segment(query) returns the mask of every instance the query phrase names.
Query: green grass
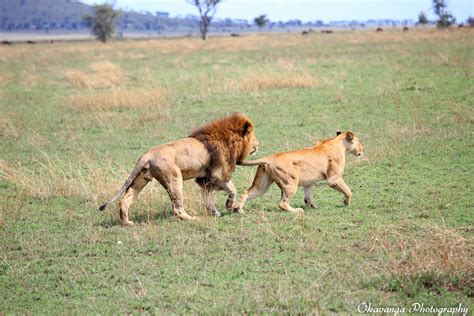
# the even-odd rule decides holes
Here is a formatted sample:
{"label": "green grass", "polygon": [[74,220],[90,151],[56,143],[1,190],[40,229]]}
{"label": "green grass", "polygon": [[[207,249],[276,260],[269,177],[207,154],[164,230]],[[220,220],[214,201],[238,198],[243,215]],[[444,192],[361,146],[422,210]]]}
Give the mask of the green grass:
{"label": "green grass", "polygon": [[[1,314],[192,313],[282,313],[355,312],[363,300],[375,306],[409,306],[416,301],[435,306],[473,306],[473,168],[474,34],[472,30],[447,31],[421,30],[404,34],[400,32],[372,33],[337,33],[330,36],[266,35],[237,38],[215,38],[205,44],[195,39],[167,39],[116,42],[105,45],[94,43],[62,43],[0,48],[1,169],[0,190],[0,230],[1,234],[0,305]],[[274,185],[265,196],[247,203],[245,215],[227,214],[220,219],[206,216],[195,184],[191,180],[185,184],[186,209],[202,218],[196,222],[181,222],[173,215],[167,194],[156,182],[149,185],[130,210],[135,227],[120,227],[116,203],[105,212],[97,212],[97,205],[111,197],[127,177],[139,156],[150,147],[188,135],[194,128],[233,111],[244,111],[254,122],[261,147],[257,157],[285,150],[307,147],[319,139],[333,136],[337,130],[354,130],[366,147],[365,159],[348,158],[344,178],[353,192],[352,205],[343,208],[342,195],[323,183],[314,189],[315,210],[307,209],[302,217],[286,213],[277,208],[280,192]],[[130,94],[120,106],[107,108],[81,107],[80,96],[111,95],[115,90]],[[91,71],[90,64],[105,64],[105,77],[117,79],[88,88],[66,74],[76,70],[91,82],[102,74]],[[250,186],[256,168],[239,166],[232,177],[240,193]],[[146,89],[163,91],[165,100],[151,101],[142,95]],[[309,87],[297,87],[299,75],[315,80]],[[303,193],[300,189],[292,204],[303,208]],[[223,210],[225,195],[220,192],[217,203]],[[111,67],[120,74],[106,72]]]}

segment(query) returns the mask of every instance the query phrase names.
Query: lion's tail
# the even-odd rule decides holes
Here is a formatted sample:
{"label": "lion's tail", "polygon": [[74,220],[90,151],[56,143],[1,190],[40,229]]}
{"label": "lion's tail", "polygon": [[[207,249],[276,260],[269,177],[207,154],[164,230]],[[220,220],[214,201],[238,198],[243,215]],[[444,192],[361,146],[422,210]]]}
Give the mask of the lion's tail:
{"label": "lion's tail", "polygon": [[140,158],[135,167],[128,178],[125,182],[124,184],[116,193],[111,199],[99,207],[99,210],[103,210],[108,206],[111,204],[123,194],[125,193],[127,189],[131,186],[133,182],[140,173],[143,168],[149,163],[149,159],[148,155],[145,155]]}
{"label": "lion's tail", "polygon": [[239,165],[248,166],[263,165],[269,162],[267,160],[266,158],[260,158],[262,159],[252,160],[245,160],[240,162]]}

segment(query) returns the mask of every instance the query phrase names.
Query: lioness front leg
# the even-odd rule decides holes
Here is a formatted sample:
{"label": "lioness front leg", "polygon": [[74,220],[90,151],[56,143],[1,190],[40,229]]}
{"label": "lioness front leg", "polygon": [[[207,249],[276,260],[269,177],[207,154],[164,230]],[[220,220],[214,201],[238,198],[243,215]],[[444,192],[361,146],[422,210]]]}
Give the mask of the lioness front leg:
{"label": "lioness front leg", "polygon": [[341,176],[339,178],[328,180],[328,183],[330,187],[344,194],[344,205],[347,206],[350,204],[352,194],[350,189],[345,183]]}
{"label": "lioness front leg", "polygon": [[312,186],[311,185],[309,186],[305,186],[304,189],[304,201],[306,206],[313,209],[316,208],[316,207],[313,202],[311,191]]}

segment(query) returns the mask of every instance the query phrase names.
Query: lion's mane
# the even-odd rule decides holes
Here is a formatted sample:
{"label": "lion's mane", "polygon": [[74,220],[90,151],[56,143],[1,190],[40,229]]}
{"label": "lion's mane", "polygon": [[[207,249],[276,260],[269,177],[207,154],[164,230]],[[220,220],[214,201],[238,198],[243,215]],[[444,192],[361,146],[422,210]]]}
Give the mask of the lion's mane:
{"label": "lion's mane", "polygon": [[250,138],[254,128],[253,124],[245,114],[240,113],[236,113],[214,121],[194,131],[190,136],[202,142],[210,153],[211,159],[209,170],[221,169],[220,181],[229,181],[237,163],[243,160],[248,152],[250,144]]}

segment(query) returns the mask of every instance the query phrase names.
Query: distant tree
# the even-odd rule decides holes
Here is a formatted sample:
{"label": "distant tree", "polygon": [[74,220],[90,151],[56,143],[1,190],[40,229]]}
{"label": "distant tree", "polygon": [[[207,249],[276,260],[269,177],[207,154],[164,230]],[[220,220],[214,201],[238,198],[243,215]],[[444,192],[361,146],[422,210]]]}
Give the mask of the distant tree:
{"label": "distant tree", "polygon": [[200,29],[201,37],[204,41],[208,39],[208,34],[207,36],[209,26],[212,20],[212,19],[216,12],[217,6],[223,0],[185,0],[190,4],[196,6],[199,12],[201,18],[200,25]]}
{"label": "distant tree", "polygon": [[474,27],[474,17],[468,17],[468,20],[467,18],[466,22],[470,27]]}
{"label": "distant tree", "polygon": [[456,22],[456,18],[450,13],[449,12],[445,12],[440,16],[438,21],[437,22],[437,27],[442,28],[446,28],[450,26]]}
{"label": "distant tree", "polygon": [[434,12],[437,16],[441,16],[444,13],[447,6],[446,0],[432,0],[433,2],[433,8]]}
{"label": "distant tree", "polygon": [[437,27],[441,28],[445,28],[448,27],[456,22],[455,18],[450,12],[446,10],[447,6],[447,0],[432,0],[434,13],[438,16]]}
{"label": "distant tree", "polygon": [[255,24],[259,27],[260,31],[265,27],[266,23],[270,22],[268,21],[270,20],[266,18],[266,15],[260,15],[255,18],[254,19]]}
{"label": "distant tree", "polygon": [[429,21],[428,20],[425,13],[424,12],[420,12],[418,16],[418,24],[423,25],[429,24],[428,23]]}
{"label": "distant tree", "polygon": [[111,38],[115,31],[115,23],[117,19],[120,15],[120,11],[114,10],[112,6],[108,4],[104,4],[100,5],[93,5],[93,15],[91,16],[87,15],[82,18],[87,24],[88,26],[92,27],[91,33],[95,35],[97,39],[104,43]]}

